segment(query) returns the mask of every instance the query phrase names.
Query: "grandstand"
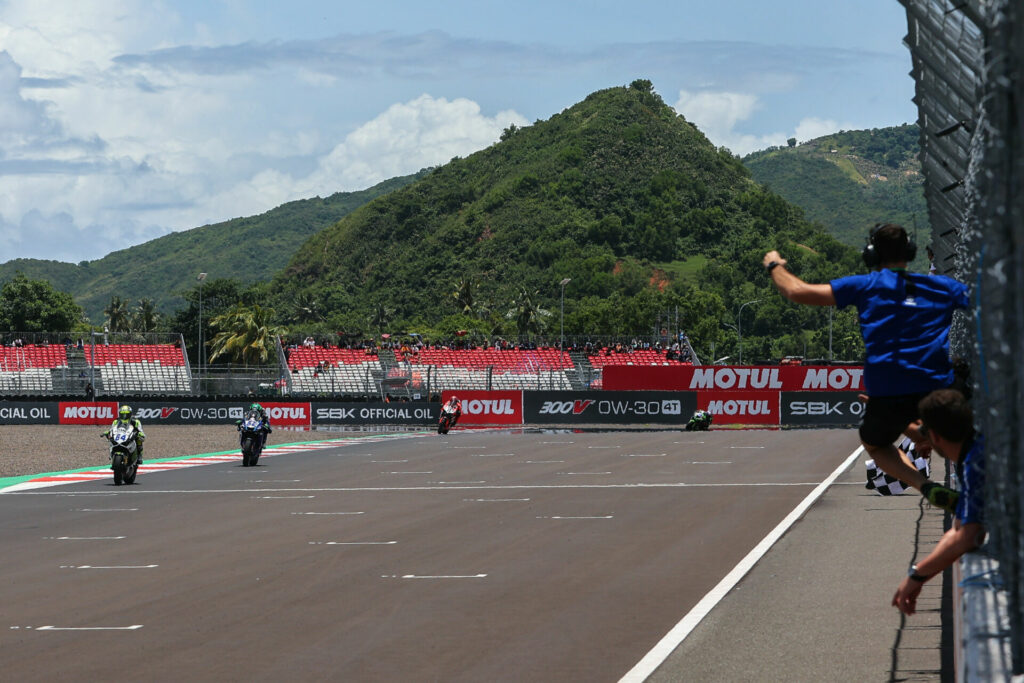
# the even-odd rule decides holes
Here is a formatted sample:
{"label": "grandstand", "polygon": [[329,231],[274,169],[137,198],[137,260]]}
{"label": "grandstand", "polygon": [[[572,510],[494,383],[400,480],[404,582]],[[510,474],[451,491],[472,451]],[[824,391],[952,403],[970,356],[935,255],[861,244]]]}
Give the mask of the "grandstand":
{"label": "grandstand", "polygon": [[172,344],[105,344],[84,347],[85,360],[93,370],[90,376],[95,377],[98,370],[98,384],[106,394],[183,394],[191,392],[191,375],[181,346]]}
{"label": "grandstand", "polygon": [[53,371],[60,368],[68,368],[68,363],[65,347],[61,345],[42,345],[38,346],[30,344],[22,346],[0,347],[0,391],[21,394],[48,393],[54,389]]}
{"label": "grandstand", "polygon": [[293,393],[372,395],[379,394],[379,383],[385,374],[377,354],[360,350],[311,346],[304,346],[292,349],[286,354],[288,370],[291,378],[290,386]]}

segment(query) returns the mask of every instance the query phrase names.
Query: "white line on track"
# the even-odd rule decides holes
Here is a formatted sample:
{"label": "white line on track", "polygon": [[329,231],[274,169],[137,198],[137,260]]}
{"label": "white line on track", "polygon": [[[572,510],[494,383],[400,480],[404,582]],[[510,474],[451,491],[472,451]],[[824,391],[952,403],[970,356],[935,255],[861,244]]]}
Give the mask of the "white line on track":
{"label": "white line on track", "polygon": [[299,495],[297,496],[253,496],[253,498],[260,499],[311,499],[315,497],[314,495]]}
{"label": "white line on track", "polygon": [[48,625],[36,628],[35,631],[115,631],[136,630],[141,629],[144,625],[138,625],[114,627],[60,627]]}
{"label": "white line on track", "polygon": [[683,464],[695,464],[693,465],[702,464],[706,465],[727,464],[733,464],[732,461],[694,461],[687,463]]}
{"label": "white line on track", "polygon": [[563,445],[570,445],[576,443],[573,441],[548,441],[546,442],[540,442],[544,445],[556,445],[554,444]]}
{"label": "white line on track", "polygon": [[664,453],[658,454],[622,454],[622,457],[664,457],[668,454]]}
{"label": "white line on track", "polygon": [[407,463],[409,459],[403,459],[399,460],[374,460],[370,463]]}
{"label": "white line on track", "polygon": [[64,536],[60,537],[43,537],[48,540],[119,540],[127,538],[124,536],[92,537],[71,537]]}
{"label": "white line on track", "polygon": [[78,569],[97,569],[101,570],[118,569],[146,569],[155,568],[159,566],[158,564],[150,564],[148,565],[122,566],[93,566],[89,565],[73,566],[62,566],[59,568]]}
{"label": "white line on track", "polygon": [[392,471],[390,472],[382,472],[382,474],[402,475],[411,474],[433,474],[433,471]]}
{"label": "white line on track", "polygon": [[418,579],[475,579],[486,578],[488,574],[462,575],[418,575],[408,574],[406,575],[382,575],[382,578]]}
{"label": "white line on track", "polygon": [[361,515],[366,513],[360,511],[353,511],[349,512],[292,512],[291,515]]}
{"label": "white line on track", "polygon": [[336,545],[341,546],[364,545],[394,545],[398,542],[393,540],[391,541],[366,541],[360,542],[314,541],[308,543],[311,545]]}
{"label": "white line on track", "polygon": [[536,516],[537,519],[569,520],[571,519],[580,520],[587,519],[585,520],[596,519],[612,519],[614,515],[604,515],[602,516]]}
{"label": "white line on track", "polygon": [[547,460],[543,461],[523,461],[527,464],[545,464],[564,463],[564,460]]}
{"label": "white line on track", "polygon": [[516,455],[512,453],[496,453],[494,454],[473,454],[469,457],[510,457]]}
{"label": "white line on track", "polygon": [[558,474],[567,475],[610,475],[612,472],[564,472]]}
{"label": "white line on track", "polygon": [[623,446],[619,445],[614,445],[612,446],[588,446],[588,449],[611,449],[620,448]]}
{"label": "white line on track", "polygon": [[502,498],[498,499],[463,499],[464,502],[527,502],[531,500],[530,498]]}
{"label": "white line on track", "polygon": [[96,509],[83,508],[72,510],[78,512],[117,512],[138,511],[140,508],[118,508]]}
{"label": "white line on track", "polygon": [[484,481],[438,481],[437,484],[460,485],[480,484],[487,483]]}
{"label": "white line on track", "polygon": [[635,666],[620,679],[619,683],[640,683],[648,678],[689,635],[710,612],[736,585],[807,510],[864,451],[863,447],[859,447],[824,480],[820,483],[756,546],[659,641]]}
{"label": "white line on track", "polygon": [[247,483],[298,483],[302,480],[290,479],[292,480],[247,480],[246,484]]}
{"label": "white line on track", "polygon": [[731,446],[728,448],[733,449],[763,449],[766,447],[764,446]]}

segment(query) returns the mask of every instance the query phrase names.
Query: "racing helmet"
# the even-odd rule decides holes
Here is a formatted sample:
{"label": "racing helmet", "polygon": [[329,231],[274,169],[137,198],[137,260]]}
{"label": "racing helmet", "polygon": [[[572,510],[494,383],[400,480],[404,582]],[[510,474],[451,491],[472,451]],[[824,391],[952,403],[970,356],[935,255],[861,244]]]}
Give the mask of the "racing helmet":
{"label": "racing helmet", "polygon": [[262,412],[263,410],[262,406],[258,403],[253,403],[249,408],[250,410],[254,410]]}
{"label": "racing helmet", "polygon": [[450,402],[456,402],[459,400],[457,396],[456,395],[452,395],[450,398]]}
{"label": "racing helmet", "polygon": [[119,409],[118,414],[119,418],[125,420],[131,419],[132,415],[132,408],[128,405],[121,405]]}

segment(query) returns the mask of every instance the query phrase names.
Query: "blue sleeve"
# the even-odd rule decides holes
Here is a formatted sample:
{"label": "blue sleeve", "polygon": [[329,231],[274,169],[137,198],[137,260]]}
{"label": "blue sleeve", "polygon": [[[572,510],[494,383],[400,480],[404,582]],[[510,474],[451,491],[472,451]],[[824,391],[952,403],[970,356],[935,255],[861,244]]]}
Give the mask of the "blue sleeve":
{"label": "blue sleeve", "polygon": [[830,281],[837,308],[843,308],[849,305],[855,305],[857,300],[861,284],[859,276],[848,276]]}
{"label": "blue sleeve", "polygon": [[961,484],[961,495],[957,504],[956,515],[963,524],[972,523],[984,524],[984,489],[985,477],[983,448],[977,447],[971,450],[963,465],[963,474]]}

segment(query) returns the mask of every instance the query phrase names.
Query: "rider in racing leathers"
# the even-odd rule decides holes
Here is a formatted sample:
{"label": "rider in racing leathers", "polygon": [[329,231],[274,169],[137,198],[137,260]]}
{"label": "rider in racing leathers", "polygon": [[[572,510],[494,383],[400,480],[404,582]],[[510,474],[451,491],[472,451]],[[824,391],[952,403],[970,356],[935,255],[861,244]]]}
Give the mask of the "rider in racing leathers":
{"label": "rider in racing leathers", "polygon": [[461,410],[462,404],[456,395],[450,397],[449,401],[444,404],[442,411],[448,408],[454,409],[454,415],[451,423],[449,426],[450,428],[455,426],[461,416],[462,408]]}
{"label": "rider in racing leathers", "polygon": [[131,424],[135,430],[135,437],[137,457],[137,465],[143,465],[143,443],[146,437],[140,421],[132,416],[132,407],[126,405],[121,405],[119,409],[118,418],[114,420],[109,429],[101,434],[109,439],[110,433],[121,423]]}
{"label": "rider in racing leathers", "polygon": [[[250,411],[256,411],[260,416],[262,424],[261,435],[262,433],[262,441],[260,446],[261,450],[265,445],[268,436],[272,431],[272,430],[269,418],[261,404],[257,403],[253,403],[249,408]],[[236,425],[239,430],[241,430],[242,421],[237,419]]]}

